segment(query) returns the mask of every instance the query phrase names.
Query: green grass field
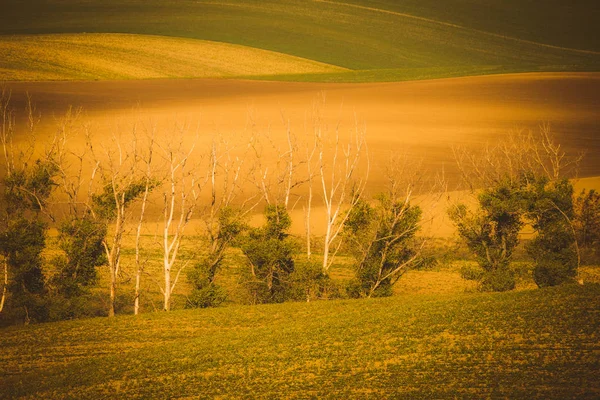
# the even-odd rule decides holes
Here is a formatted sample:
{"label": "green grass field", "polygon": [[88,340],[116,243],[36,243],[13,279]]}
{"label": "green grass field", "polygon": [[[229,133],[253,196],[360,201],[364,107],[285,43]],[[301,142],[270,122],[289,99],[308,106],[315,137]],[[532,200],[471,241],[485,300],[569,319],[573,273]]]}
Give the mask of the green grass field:
{"label": "green grass field", "polygon": [[[237,77],[251,76],[255,79],[344,82],[392,81],[474,75],[508,72],[547,71],[596,71],[600,70],[599,6],[582,3],[573,4],[556,1],[491,1],[484,4],[454,0],[440,4],[434,0],[405,2],[357,0],[348,2],[328,1],[265,1],[251,0],[231,1],[189,1],[167,2],[163,0],[136,1],[110,0],[101,3],[78,0],[51,2],[36,0],[25,3],[14,0],[8,0],[0,16],[0,36],[4,42],[12,40],[9,35],[64,33],[128,33],[199,39],[246,46],[275,52],[353,70],[326,73],[292,72],[274,69],[267,73],[239,73]],[[0,68],[0,79],[14,79],[15,70],[36,69],[36,63],[29,61],[26,54],[17,51],[11,53],[14,60]],[[132,78],[136,74],[123,76],[100,74],[80,75],[75,79]],[[97,44],[96,48],[89,47],[90,61],[106,52],[110,44]],[[57,65],[49,64],[50,80],[57,74],[65,79],[74,79]],[[171,72],[172,76],[191,76],[187,70],[189,59],[183,58],[181,71]],[[147,52],[161,54],[149,46]]]}
{"label": "green grass field", "polygon": [[159,36],[119,34],[57,34],[51,35],[0,36],[0,54],[7,55],[0,60],[0,76],[11,81],[41,80],[122,79],[177,78],[216,78],[273,74],[288,74],[333,73],[346,69],[283,54],[237,45],[191,39]]}
{"label": "green grass field", "polygon": [[600,350],[600,284],[587,284],[499,294],[426,295],[367,300],[300,303],[251,307],[247,306],[118,317],[114,320],[94,319],[2,329],[0,337],[0,397],[11,398],[244,398],[594,398],[600,395],[598,354]]}

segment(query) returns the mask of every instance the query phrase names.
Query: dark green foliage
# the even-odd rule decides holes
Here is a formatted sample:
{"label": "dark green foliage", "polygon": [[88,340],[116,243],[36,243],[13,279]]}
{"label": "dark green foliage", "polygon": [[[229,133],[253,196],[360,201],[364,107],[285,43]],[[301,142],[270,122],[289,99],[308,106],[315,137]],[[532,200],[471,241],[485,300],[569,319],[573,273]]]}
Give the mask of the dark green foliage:
{"label": "dark green foliage", "polygon": [[226,207],[221,209],[214,225],[209,221],[208,237],[209,241],[209,249],[208,254],[201,259],[188,274],[188,280],[192,286],[192,291],[186,303],[186,308],[204,308],[218,306],[226,300],[227,294],[225,290],[214,283],[215,277],[221,268],[226,251],[243,231],[247,228],[239,210],[232,207]]}
{"label": "dark green foliage", "polygon": [[227,292],[214,282],[216,271],[216,267],[220,265],[220,259],[218,264],[213,263],[209,264],[209,259],[206,258],[195,265],[193,269],[188,274],[188,280],[191,284],[193,288],[191,293],[187,298],[185,308],[204,308],[220,306],[227,298]]}
{"label": "dark green foliage", "polygon": [[[117,214],[117,204],[121,205],[123,208],[127,208],[130,204],[141,196],[146,191],[146,179],[141,179],[129,184],[126,188],[122,189],[117,186],[115,187],[110,183],[105,184],[101,192],[92,196],[92,201],[95,213],[100,217],[106,220],[111,221],[115,219]],[[151,181],[149,189],[150,190],[159,185],[157,181]],[[114,198],[118,196],[118,201]]]}
{"label": "dark green foliage", "polygon": [[19,217],[8,221],[8,230],[0,237],[0,247],[2,251],[11,272],[11,282],[9,285],[9,292],[14,295],[22,295],[27,293],[36,294],[42,294],[45,289],[45,280],[42,270],[42,259],[41,254],[45,247],[45,240],[46,224],[36,220],[31,221],[23,217]]}
{"label": "dark green foliage", "polygon": [[248,260],[249,268],[246,285],[250,295],[250,302],[255,304],[262,303],[283,302],[288,298],[290,285],[290,276],[294,271],[295,267],[293,258],[294,244],[288,236],[288,231],[291,224],[291,219],[286,209],[281,206],[267,205],[264,213],[266,220],[265,226],[249,230],[249,235],[242,239],[241,248]]}
{"label": "dark green foliage", "polygon": [[57,171],[56,166],[51,162],[45,162],[37,159],[32,167],[25,167],[21,169],[12,169],[8,175],[4,180],[6,210],[8,214],[23,213],[27,211],[37,212],[41,211],[56,185],[53,179]]}
{"label": "dark green foliage", "polygon": [[57,321],[81,318],[101,317],[106,315],[106,305],[105,294],[99,292],[95,293],[89,292],[85,292],[79,295],[71,297],[67,297],[60,294],[57,294],[49,298],[46,305],[48,318],[49,321]]}
{"label": "dark green foliage", "polygon": [[492,270],[484,274],[481,280],[481,284],[480,289],[485,292],[502,292],[512,290],[516,287],[516,279],[515,274],[513,270],[509,268],[501,268],[503,269]]}
{"label": "dark green foliage", "polygon": [[37,160],[31,167],[24,164],[23,168],[10,168],[8,174],[3,181],[3,192],[2,200],[4,204],[2,227],[0,234],[0,251],[8,268],[9,274],[8,297],[7,306],[13,310],[8,311],[16,320],[28,322],[33,321],[43,321],[48,319],[45,295],[46,295],[45,279],[42,268],[43,260],[41,254],[45,247],[47,226],[41,214],[55,185],[53,178],[56,173],[56,165],[50,161]]}
{"label": "dark green foliage", "polygon": [[304,260],[295,262],[295,268],[294,272],[291,276],[291,285],[290,298],[294,300],[302,301],[325,300],[343,297],[343,288],[327,275],[323,273],[321,262]]}
{"label": "dark green foliage", "polygon": [[573,188],[571,183],[566,179],[551,181],[545,178],[532,179],[527,191],[528,208],[527,214],[537,235],[527,246],[527,250],[534,261],[534,267],[533,276],[536,283],[540,287],[557,285],[571,280],[576,276],[578,264],[576,244],[572,222],[574,217],[573,200]]}
{"label": "dark green foliage", "polygon": [[454,205],[448,212],[450,218],[457,228],[460,236],[466,243],[475,256],[478,263],[485,272],[481,278],[484,283],[482,289],[486,290],[499,291],[512,290],[515,285],[514,275],[509,271],[509,265],[514,251],[519,242],[518,236],[523,224],[524,205],[523,192],[524,179],[517,180],[506,177],[497,181],[494,186],[483,190],[478,197],[478,207],[475,212],[470,212],[465,204]]}
{"label": "dark green foliage", "polygon": [[195,286],[191,294],[187,298],[185,306],[187,308],[202,308],[217,307],[227,300],[227,291],[220,286],[207,280],[201,283],[199,280],[195,280],[194,284]]}
{"label": "dark green foliage", "polygon": [[577,236],[577,240],[580,247],[586,249],[594,250],[600,248],[600,193],[592,189],[588,191],[583,190],[574,201],[574,225]]}
{"label": "dark green foliage", "polygon": [[94,220],[89,214],[81,218],[73,218],[63,222],[59,229],[59,247],[65,254],[55,257],[53,262],[58,271],[53,279],[53,283],[61,294],[67,297],[81,295],[85,288],[97,282],[97,272],[96,268],[106,263],[105,251],[102,243],[107,233],[107,227],[105,223]]}
{"label": "dark green foliage", "polygon": [[392,292],[392,287],[408,268],[417,266],[420,262],[415,235],[418,231],[422,210],[416,206],[411,206],[408,202],[395,200],[383,194],[377,198],[376,206],[372,206],[362,199],[351,211],[344,227],[344,235],[348,242],[348,249],[355,259],[354,265],[356,280],[352,282],[348,288],[348,294],[352,297],[377,297],[390,296]]}
{"label": "dark green foliage", "polygon": [[479,265],[477,267],[466,264],[466,265],[461,266],[459,273],[463,279],[467,280],[480,281],[484,278],[485,272]]}

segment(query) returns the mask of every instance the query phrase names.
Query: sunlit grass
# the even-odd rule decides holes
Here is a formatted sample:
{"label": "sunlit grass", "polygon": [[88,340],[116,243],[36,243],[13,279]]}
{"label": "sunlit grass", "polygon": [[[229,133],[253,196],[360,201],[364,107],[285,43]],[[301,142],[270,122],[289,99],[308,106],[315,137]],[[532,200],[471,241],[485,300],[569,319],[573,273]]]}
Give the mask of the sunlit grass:
{"label": "sunlit grass", "polygon": [[119,317],[111,321],[101,318],[3,329],[0,336],[0,397],[70,398],[200,397],[321,398],[440,398],[444,397],[495,398],[539,398],[596,397],[600,390],[597,379],[598,355],[600,348],[600,285],[589,284],[500,294],[468,294],[408,296],[368,300],[352,300],[260,306],[244,306]]}
{"label": "sunlit grass", "polygon": [[[270,0],[167,2],[160,0],[125,2],[121,0],[108,0],[97,4],[76,0],[49,3],[36,0],[25,5],[15,0],[9,0],[0,17],[0,34],[3,40],[12,40],[10,35],[59,33],[114,32],[161,36],[174,51],[153,51],[146,41],[138,46],[124,47],[120,44],[111,50],[94,48],[96,59],[88,50],[70,47],[64,57],[69,60],[69,51],[80,52],[72,60],[83,60],[81,68],[64,65],[58,56],[45,55],[36,62],[35,57],[0,49],[3,79],[133,79],[137,77],[176,77],[231,76],[275,80],[343,82],[362,82],[425,79],[507,72],[559,71],[600,71],[600,52],[595,11],[584,3],[563,5],[556,2],[539,7],[535,2],[512,1],[483,5],[455,0],[442,3],[431,1],[371,1],[367,0],[302,2],[293,0],[276,1]],[[254,63],[254,55],[247,57],[252,67],[249,71],[244,65],[246,57],[223,58],[223,62],[205,66],[216,70],[210,75],[197,71],[198,57],[181,52],[183,42],[175,37],[236,44],[302,58],[280,65],[281,59]],[[353,71],[346,72],[331,66],[339,66]],[[27,61],[20,64],[19,59],[26,56]],[[570,18],[563,18],[567,8]],[[116,45],[108,40],[107,47]],[[58,47],[50,43],[48,49]]]}
{"label": "sunlit grass", "polygon": [[246,77],[269,74],[306,74],[340,72],[346,69],[279,53],[237,45],[190,39],[140,35],[110,34],[57,34],[44,35],[0,36],[0,80],[72,80],[174,78],[219,78],[237,76]]}

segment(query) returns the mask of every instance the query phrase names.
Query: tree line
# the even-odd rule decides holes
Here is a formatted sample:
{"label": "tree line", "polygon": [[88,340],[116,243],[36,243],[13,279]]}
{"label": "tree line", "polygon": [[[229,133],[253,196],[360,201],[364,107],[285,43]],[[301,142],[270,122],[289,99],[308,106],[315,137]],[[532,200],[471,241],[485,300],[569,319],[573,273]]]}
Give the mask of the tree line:
{"label": "tree line", "polygon": [[[370,199],[364,191],[370,169],[364,130],[359,127],[344,141],[337,126],[329,132],[316,114],[305,141],[298,140],[283,117],[284,142],[253,131],[246,142],[217,137],[208,142],[200,140],[188,124],[173,124],[166,133],[153,124],[135,124],[129,133],[116,133],[99,141],[72,108],[60,121],[56,134],[42,146],[24,139],[34,138],[39,117],[31,100],[27,104],[25,124],[17,125],[15,112],[10,106],[10,92],[4,89],[0,98],[1,136],[5,170],[2,176],[0,250],[4,268],[0,316],[7,323],[56,320],[87,315],[115,315],[122,276],[124,236],[133,236],[134,292],[131,298],[135,315],[139,313],[143,279],[149,279],[146,269],[149,255],[142,243],[143,229],[151,220],[149,209],[158,215],[161,279],[157,281],[162,297],[162,309],[169,312],[176,286],[184,276],[192,288],[185,301],[188,308],[216,307],[226,301],[227,291],[217,283],[228,253],[235,246],[243,256],[243,285],[251,304],[341,297],[391,296],[393,286],[407,270],[428,266],[432,261],[426,250],[431,240],[422,233],[425,211],[415,202],[415,192],[424,193],[424,181],[418,170],[398,158],[386,170],[387,189]],[[459,165],[477,200],[471,204],[453,204],[447,213],[482,269],[473,273],[485,291],[514,289],[514,276],[509,266],[523,225],[531,224],[537,236],[526,247],[535,264],[534,277],[539,286],[558,284],[575,278],[581,259],[581,249],[597,246],[599,235],[600,198],[593,190],[575,197],[564,163],[571,163],[545,130],[538,140],[524,135],[511,148],[497,147],[478,160],[471,153],[456,151]],[[352,256],[355,278],[343,289],[329,275],[339,251]],[[181,257],[183,239],[189,234],[191,220],[201,220],[203,241],[193,257]],[[109,270],[108,302],[89,309],[89,291],[98,284],[100,267]],[[302,244],[290,234],[291,210],[303,207],[305,233]],[[312,231],[315,202],[323,204],[325,235],[316,239]],[[260,226],[250,226],[248,217],[262,209],[264,223]],[[57,230],[57,249],[47,249],[49,228]],[[430,184],[425,190],[440,198],[444,183]]]}

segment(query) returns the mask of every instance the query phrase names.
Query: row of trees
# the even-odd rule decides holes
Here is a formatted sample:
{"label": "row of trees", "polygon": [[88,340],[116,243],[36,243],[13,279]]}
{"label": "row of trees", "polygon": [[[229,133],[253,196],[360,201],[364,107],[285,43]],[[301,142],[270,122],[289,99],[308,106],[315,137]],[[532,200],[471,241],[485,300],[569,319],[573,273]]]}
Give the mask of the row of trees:
{"label": "row of trees", "polygon": [[[405,271],[427,265],[432,260],[424,255],[429,239],[420,231],[426,220],[424,210],[414,203],[414,193],[437,193],[433,198],[441,197],[444,184],[425,188],[423,176],[404,160],[393,160],[387,171],[388,189],[369,200],[364,191],[369,170],[364,131],[357,128],[346,142],[341,139],[337,125],[330,133],[316,114],[306,141],[300,142],[283,118],[284,141],[252,131],[247,141],[229,142],[221,138],[204,142],[186,125],[175,124],[166,132],[155,125],[136,124],[128,134],[115,134],[101,140],[92,136],[91,128],[81,122],[79,113],[70,110],[60,122],[56,135],[43,146],[24,140],[35,137],[39,116],[29,101],[22,135],[18,135],[16,114],[10,107],[10,93],[4,90],[0,99],[1,139],[6,167],[3,179],[0,249],[4,267],[0,315],[15,321],[45,320],[76,317],[85,306],[86,296],[98,282],[98,269],[105,266],[109,273],[108,316],[115,316],[123,272],[124,237],[134,237],[134,261],[126,269],[134,274],[133,313],[141,312],[142,279],[155,279],[145,272],[151,257],[158,257],[143,245],[143,233],[152,222],[157,222],[162,276],[157,282],[162,294],[162,309],[170,311],[173,294],[183,275],[192,287],[186,301],[187,307],[210,307],[224,302],[228,292],[217,283],[231,246],[239,249],[244,256],[243,283],[251,303],[281,302],[290,299],[309,300],[336,296],[340,291],[329,275],[339,250],[353,257],[355,278],[345,289],[346,295],[357,297],[387,296]],[[482,287],[488,290],[507,290],[515,286],[509,265],[523,225],[530,224],[537,234],[527,247],[536,265],[535,279],[540,286],[556,284],[573,277],[580,259],[579,247],[598,244],[599,196],[593,191],[584,193],[574,204],[572,188],[564,176],[566,157],[543,130],[541,142],[528,135],[490,151],[481,160],[467,152],[457,152],[458,163],[477,198],[475,207],[457,203],[448,211],[460,234],[483,268]],[[300,207],[304,210],[305,230],[303,245],[290,235],[290,211]],[[196,234],[203,238],[189,256],[182,257],[182,245],[192,220],[203,222]],[[311,225],[315,222],[314,204],[322,204],[324,233],[316,244]],[[260,207],[264,207],[264,225],[252,228],[246,221]],[[48,229],[56,228],[58,249],[47,249]]]}
{"label": "row of trees", "polygon": [[533,238],[526,244],[525,248],[533,263],[533,279],[539,287],[552,286],[573,280],[577,277],[583,250],[596,248],[600,242],[600,196],[595,190],[583,191],[575,198],[573,184],[568,178],[574,175],[581,156],[568,156],[553,139],[547,126],[543,126],[539,135],[524,134],[514,135],[507,141],[478,155],[462,151],[456,153],[466,182],[470,185],[475,198],[471,206],[461,202],[454,205],[447,211],[460,236],[474,255],[482,272],[465,271],[472,278],[480,281],[483,290],[502,291],[514,289],[516,283],[514,272],[510,265],[515,251],[520,241],[520,234],[526,226],[532,232]]}
{"label": "row of trees", "polygon": [[[27,139],[35,138],[39,117],[32,102],[27,103],[25,133],[10,105],[10,92],[4,90],[0,100],[2,123],[1,139],[5,162],[2,197],[2,226],[0,237],[4,279],[0,313],[25,322],[75,316],[78,300],[98,283],[98,267],[107,266],[109,279],[108,316],[115,316],[120,281],[123,274],[122,256],[126,234],[133,232],[135,259],[133,268],[135,276],[134,313],[140,310],[141,283],[150,254],[142,245],[143,231],[159,214],[160,242],[163,276],[159,283],[163,298],[163,310],[170,310],[174,290],[183,274],[193,287],[186,304],[191,307],[207,307],[223,301],[225,291],[215,283],[230,246],[239,247],[245,256],[248,269],[245,283],[253,303],[281,301],[294,296],[309,299],[331,296],[329,273],[344,237],[353,237],[346,223],[351,218],[356,224],[360,217],[348,211],[368,204],[362,199],[369,167],[363,130],[357,128],[345,142],[341,139],[338,125],[329,134],[317,116],[305,144],[301,146],[286,122],[285,142],[252,132],[247,142],[232,144],[221,138],[206,143],[190,133],[190,126],[176,125],[170,132],[159,131],[155,125],[134,125],[130,133],[94,139],[90,127],[81,122],[80,113],[70,109],[58,125],[57,135],[41,145]],[[182,259],[180,249],[192,219],[203,221],[203,226],[198,233],[205,238],[194,259]],[[305,212],[305,256],[298,256],[299,247],[289,234],[291,222],[289,212],[300,204]],[[313,254],[314,240],[312,230],[315,195],[324,206],[324,233],[318,255]],[[373,291],[364,282],[356,295],[373,295],[375,289],[400,272],[385,271],[386,264],[373,281]],[[264,205],[265,226],[253,228],[247,224],[247,217]],[[56,228],[58,248],[49,249],[46,245],[50,228]],[[389,200],[408,205],[410,193],[406,198]],[[359,269],[371,268],[363,262]]]}

